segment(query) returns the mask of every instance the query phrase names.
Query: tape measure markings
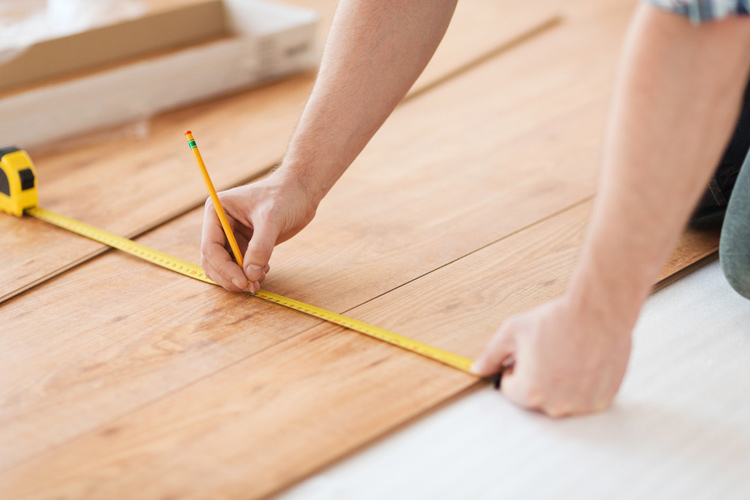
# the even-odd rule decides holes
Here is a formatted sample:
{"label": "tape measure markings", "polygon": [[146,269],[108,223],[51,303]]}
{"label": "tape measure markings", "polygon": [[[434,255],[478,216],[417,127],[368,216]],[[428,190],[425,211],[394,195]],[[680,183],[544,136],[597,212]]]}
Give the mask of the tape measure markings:
{"label": "tape measure markings", "polygon": [[[473,360],[461,356],[343,315],[261,289],[254,296],[327,321],[389,343],[463,371],[469,373]],[[38,207],[25,209],[26,213],[38,219],[104,244],[188,277],[207,283],[217,285],[205,275],[200,266],[146,246],[129,239],[112,234],[84,223]]]}

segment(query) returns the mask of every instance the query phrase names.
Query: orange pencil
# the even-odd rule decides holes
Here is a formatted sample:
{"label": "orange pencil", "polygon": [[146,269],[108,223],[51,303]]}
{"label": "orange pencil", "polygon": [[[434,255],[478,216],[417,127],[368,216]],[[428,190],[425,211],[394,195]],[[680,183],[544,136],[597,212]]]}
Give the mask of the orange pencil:
{"label": "orange pencil", "polygon": [[194,138],[190,130],[184,132],[202,175],[205,184],[213,203],[215,209],[221,223],[222,227],[230,245],[236,261],[240,267],[243,267],[243,258],[236,240],[225,214],[218,197]]}

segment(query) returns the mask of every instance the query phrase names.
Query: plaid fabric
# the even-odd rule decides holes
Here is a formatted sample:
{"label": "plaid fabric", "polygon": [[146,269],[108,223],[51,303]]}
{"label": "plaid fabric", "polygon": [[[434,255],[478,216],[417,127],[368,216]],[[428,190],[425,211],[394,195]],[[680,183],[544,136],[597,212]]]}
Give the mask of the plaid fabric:
{"label": "plaid fabric", "polygon": [[645,0],[660,8],[668,10],[687,17],[695,24],[718,19],[731,15],[750,15],[750,0]]}

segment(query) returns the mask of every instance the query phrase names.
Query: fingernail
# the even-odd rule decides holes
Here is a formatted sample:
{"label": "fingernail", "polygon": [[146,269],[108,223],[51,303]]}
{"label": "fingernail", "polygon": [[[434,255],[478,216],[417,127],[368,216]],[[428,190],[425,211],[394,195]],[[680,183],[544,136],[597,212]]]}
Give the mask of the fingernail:
{"label": "fingernail", "polygon": [[250,287],[253,294],[257,293],[260,289],[260,284],[256,281],[257,282],[253,282]]}
{"label": "fingernail", "polygon": [[471,366],[470,368],[470,372],[475,375],[478,375],[479,371],[479,361],[475,361]]}
{"label": "fingernail", "polygon": [[471,373],[480,377],[484,375],[487,370],[486,363],[483,358],[479,358],[472,364],[470,369]]}
{"label": "fingernail", "polygon": [[240,289],[243,290],[248,286],[245,284],[240,280],[236,278],[232,280],[232,282],[233,284]]}

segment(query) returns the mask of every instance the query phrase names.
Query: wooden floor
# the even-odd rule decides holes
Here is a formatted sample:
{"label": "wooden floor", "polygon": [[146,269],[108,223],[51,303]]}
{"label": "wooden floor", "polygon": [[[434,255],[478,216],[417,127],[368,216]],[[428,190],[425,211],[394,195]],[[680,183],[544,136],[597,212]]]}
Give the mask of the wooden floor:
{"label": "wooden floor", "polygon": [[[178,276],[29,218],[0,217],[3,256],[0,272],[0,498],[258,498],[278,492],[478,384],[474,378],[399,349],[245,295],[235,294]],[[310,228],[276,250],[266,289],[348,315],[474,358],[503,319],[562,293],[575,260],[595,192],[600,146],[619,47],[634,0],[514,3],[508,0],[460,1],[455,22],[426,74],[324,202]],[[217,186],[227,188],[261,175],[280,159],[314,77],[305,74],[273,85],[156,118],[147,139],[121,138],[36,154],[41,205],[197,263],[204,190],[181,133],[192,128]],[[661,277],[669,279],[715,252],[717,235],[688,233]],[[335,1],[309,0],[295,3],[321,9],[323,32],[330,22]]]}

